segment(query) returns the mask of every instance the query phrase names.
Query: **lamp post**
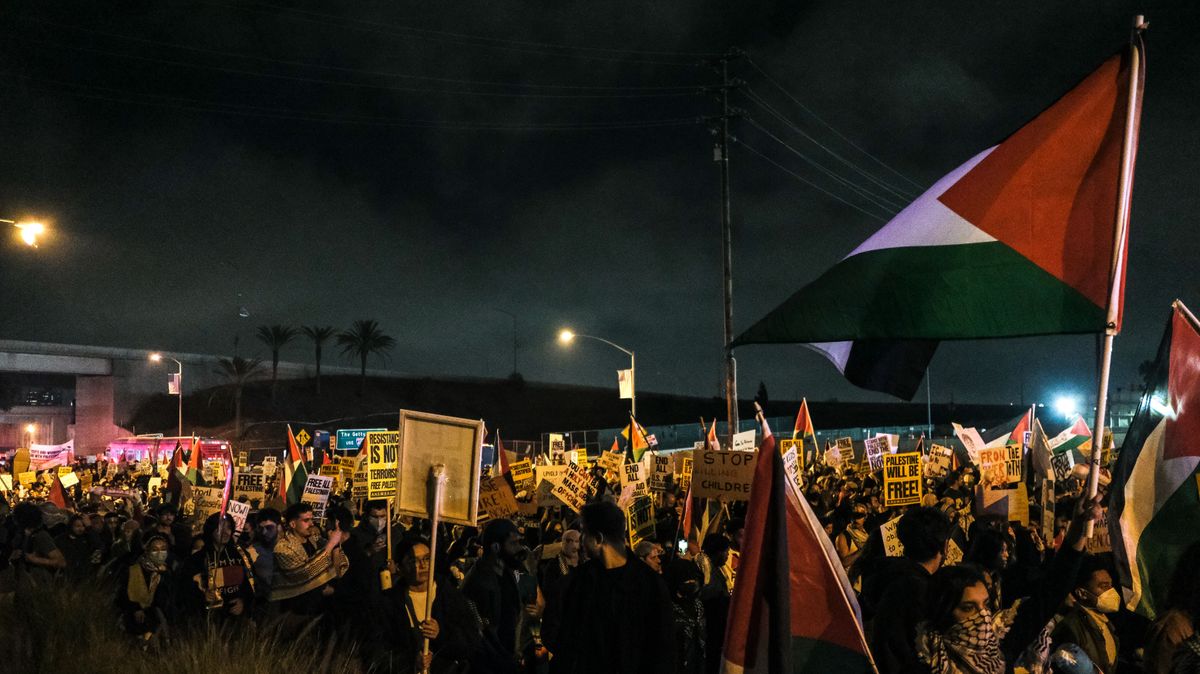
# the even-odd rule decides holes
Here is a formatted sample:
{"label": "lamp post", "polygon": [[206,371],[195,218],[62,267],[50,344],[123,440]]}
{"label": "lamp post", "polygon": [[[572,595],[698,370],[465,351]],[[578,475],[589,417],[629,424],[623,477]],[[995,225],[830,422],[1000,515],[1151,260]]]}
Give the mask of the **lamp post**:
{"label": "lamp post", "polygon": [[46,228],[42,223],[34,221],[18,221],[6,219],[0,219],[0,223],[4,223],[9,224],[19,230],[19,236],[26,245],[34,248],[38,247],[38,237],[46,233]]}
{"label": "lamp post", "polygon": [[565,345],[570,343],[576,338],[583,338],[590,339],[604,343],[626,354],[630,357],[630,381],[631,403],[631,415],[636,418],[636,360],[634,351],[625,348],[613,342],[603,338],[590,335],[575,333],[568,329],[562,329],[559,334],[559,341]]}
{"label": "lamp post", "polygon": [[[170,357],[166,357],[167,360],[171,360],[177,364],[179,370],[175,373],[176,379],[176,394],[178,397],[178,433],[177,437],[183,437],[182,428],[182,415],[183,405],[182,382],[182,364],[180,361]],[[161,362],[164,358],[162,353],[151,353],[149,357],[151,361],[156,363]]]}

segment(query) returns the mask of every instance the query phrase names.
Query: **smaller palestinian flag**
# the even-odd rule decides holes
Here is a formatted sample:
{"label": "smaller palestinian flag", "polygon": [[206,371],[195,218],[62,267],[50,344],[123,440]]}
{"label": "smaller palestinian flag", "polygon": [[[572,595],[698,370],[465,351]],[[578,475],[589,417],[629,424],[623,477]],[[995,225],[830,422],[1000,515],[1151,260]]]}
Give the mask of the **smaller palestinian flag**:
{"label": "smaller palestinian flag", "polygon": [[865,674],[875,671],[862,628],[858,603],[837,554],[810,506],[786,477],[782,457],[775,449],[776,441],[761,415],[763,438],[748,506],[737,580],[732,596],[720,670],[724,674],[781,674],[812,673]]}
{"label": "smaller palestinian flag", "polygon": [[1076,464],[1089,462],[1092,443],[1092,434],[1082,416],[1077,416],[1072,425],[1048,441],[1049,446],[1054,454],[1060,454],[1073,451]]}
{"label": "smaller palestinian flag", "polygon": [[1176,302],[1167,325],[1146,390],[1127,434],[1113,471],[1107,521],[1122,592],[1127,608],[1153,620],[1169,608],[1168,599],[1174,588],[1194,586],[1196,551],[1200,541],[1200,526],[1196,526],[1200,505],[1200,369],[1200,324],[1181,302]]}
{"label": "smaller palestinian flag", "polygon": [[192,486],[206,486],[203,476],[201,453],[199,443],[194,436],[191,443],[191,450],[185,475]]}
{"label": "smaller palestinian flag", "polygon": [[[621,435],[629,441],[629,461],[632,463],[640,462],[645,452],[650,446],[647,433],[644,427],[637,422],[631,415],[629,424],[621,431]],[[631,428],[635,429],[631,434]]]}
{"label": "smaller palestinian flag", "polygon": [[308,476],[306,467],[304,463],[304,456],[297,445],[289,423],[287,427],[288,443],[288,454],[284,457],[282,475],[279,485],[279,497],[289,506],[300,501]]}

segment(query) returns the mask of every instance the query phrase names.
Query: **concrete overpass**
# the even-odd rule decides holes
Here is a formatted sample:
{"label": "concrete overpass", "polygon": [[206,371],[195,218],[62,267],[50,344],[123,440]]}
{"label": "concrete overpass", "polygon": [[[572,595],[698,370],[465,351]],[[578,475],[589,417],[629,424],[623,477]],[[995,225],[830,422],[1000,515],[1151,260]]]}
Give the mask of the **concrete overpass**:
{"label": "concrete overpass", "polygon": [[[17,405],[7,411],[0,411],[0,451],[28,443],[57,444],[74,438],[77,455],[100,453],[112,439],[129,434],[127,423],[140,403],[151,395],[166,392],[168,375],[176,370],[175,364],[164,359],[162,363],[151,362],[149,350],[6,340],[0,340],[0,379],[27,376],[46,376],[67,382],[61,405]],[[219,356],[163,351],[183,364],[184,393],[226,383],[217,372]],[[280,361],[279,379],[313,377],[315,365]],[[359,374],[357,369],[323,364],[322,371],[328,374]],[[397,372],[369,370],[371,376],[400,376]]]}

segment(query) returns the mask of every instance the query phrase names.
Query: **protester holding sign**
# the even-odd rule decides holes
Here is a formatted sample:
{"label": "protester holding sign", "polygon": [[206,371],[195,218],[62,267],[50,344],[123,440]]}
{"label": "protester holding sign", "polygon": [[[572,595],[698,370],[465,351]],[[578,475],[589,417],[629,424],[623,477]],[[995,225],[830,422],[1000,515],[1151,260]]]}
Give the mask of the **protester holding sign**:
{"label": "protester holding sign", "polygon": [[206,616],[218,616],[222,619],[235,619],[248,618],[255,592],[252,565],[248,554],[233,538],[235,527],[232,517],[215,513],[205,518],[202,530],[203,547],[186,560],[181,567],[178,592],[185,620],[204,620]]}
{"label": "protester holding sign", "polygon": [[348,563],[340,545],[348,534],[333,527],[323,545],[320,545],[320,532],[314,521],[312,507],[305,503],[294,503],[284,512],[285,530],[274,548],[276,570],[271,599],[279,602],[282,611],[304,616],[316,616],[323,612],[326,598],[333,594],[333,589],[328,583],[346,572]]}

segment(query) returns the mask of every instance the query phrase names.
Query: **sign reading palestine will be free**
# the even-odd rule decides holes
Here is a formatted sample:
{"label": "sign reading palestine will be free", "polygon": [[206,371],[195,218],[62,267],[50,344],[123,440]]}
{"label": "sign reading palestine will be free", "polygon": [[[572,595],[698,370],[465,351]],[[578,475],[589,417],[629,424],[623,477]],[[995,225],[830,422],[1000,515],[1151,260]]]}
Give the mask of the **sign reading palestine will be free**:
{"label": "sign reading palestine will be free", "polygon": [[919,452],[912,452],[899,454],[883,454],[884,488],[884,506],[889,507],[910,505],[920,503],[922,494],[921,456]]}

